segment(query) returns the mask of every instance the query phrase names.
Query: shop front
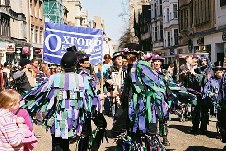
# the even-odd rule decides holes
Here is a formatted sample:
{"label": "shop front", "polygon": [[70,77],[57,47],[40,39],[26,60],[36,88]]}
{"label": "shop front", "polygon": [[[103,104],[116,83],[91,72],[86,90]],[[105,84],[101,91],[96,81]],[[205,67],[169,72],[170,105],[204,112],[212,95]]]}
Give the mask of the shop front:
{"label": "shop front", "polygon": [[33,45],[32,50],[33,54],[33,58],[35,58],[41,61],[42,61],[43,55],[43,49],[41,48],[43,48],[42,44],[33,44],[32,47]]}
{"label": "shop front", "polygon": [[8,42],[4,41],[0,41],[0,64],[4,64],[6,61],[6,44],[10,44]]}
{"label": "shop front", "polygon": [[15,64],[15,52],[16,48],[15,50],[15,44],[13,43],[8,43],[10,44],[6,44],[6,62],[8,62],[10,64]]}
{"label": "shop front", "polygon": [[[208,52],[210,55],[211,62],[213,63],[217,61],[221,61],[223,62],[225,57],[226,57],[225,49],[226,37],[226,31],[224,32],[219,32],[207,35],[203,37],[195,38],[193,39],[194,49],[197,51],[201,51]],[[203,43],[198,43],[201,41]]]}

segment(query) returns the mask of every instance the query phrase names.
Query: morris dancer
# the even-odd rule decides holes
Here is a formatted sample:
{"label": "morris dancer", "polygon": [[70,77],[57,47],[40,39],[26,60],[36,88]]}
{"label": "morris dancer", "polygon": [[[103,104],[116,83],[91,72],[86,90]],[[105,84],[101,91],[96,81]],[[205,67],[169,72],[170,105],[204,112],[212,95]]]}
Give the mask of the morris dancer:
{"label": "morris dancer", "polygon": [[78,136],[83,136],[84,129],[86,129],[87,115],[91,109],[89,107],[93,105],[98,105],[94,109],[97,113],[100,108],[100,103],[98,97],[94,97],[93,102],[91,102],[90,97],[87,100],[86,86],[88,83],[84,83],[83,77],[80,75],[75,73],[75,68],[78,63],[78,58],[76,52],[70,51],[64,54],[61,60],[61,65],[65,72],[55,74],[50,76],[46,81],[39,86],[31,90],[22,100],[26,103],[21,107],[28,109],[29,114],[33,117],[37,112],[41,112],[45,114],[43,117],[43,126],[50,129],[52,137],[52,150],[55,151],[61,150],[62,151],[69,151],[69,139]]}
{"label": "morris dancer", "polygon": [[[159,81],[163,81],[166,85],[165,77],[164,73],[162,71],[161,66],[164,60],[161,56],[157,55],[155,55],[151,58],[152,62],[153,68],[156,78],[158,78]],[[169,120],[169,113],[167,113],[167,115],[161,118],[160,117],[159,124],[159,133],[161,137],[162,135],[163,139],[163,143],[165,146],[169,146],[170,144],[167,138],[168,133],[167,122],[168,118]],[[166,99],[165,101],[167,101]]]}
{"label": "morris dancer", "polygon": [[158,118],[161,118],[165,116],[167,112],[166,105],[164,98],[166,92],[163,81],[161,81],[155,77],[154,73],[150,67],[149,63],[145,61],[138,61],[139,55],[140,55],[139,50],[141,50],[140,46],[134,43],[126,45],[125,54],[127,58],[128,62],[127,75],[125,79],[124,90],[121,98],[123,110],[124,111],[122,115],[116,122],[113,131],[124,132],[123,134],[119,135],[117,142],[121,150],[126,151],[130,149],[133,150],[138,150],[147,149],[147,151],[154,150],[159,150],[164,151],[165,149],[163,145],[159,140],[157,133],[157,124]]}

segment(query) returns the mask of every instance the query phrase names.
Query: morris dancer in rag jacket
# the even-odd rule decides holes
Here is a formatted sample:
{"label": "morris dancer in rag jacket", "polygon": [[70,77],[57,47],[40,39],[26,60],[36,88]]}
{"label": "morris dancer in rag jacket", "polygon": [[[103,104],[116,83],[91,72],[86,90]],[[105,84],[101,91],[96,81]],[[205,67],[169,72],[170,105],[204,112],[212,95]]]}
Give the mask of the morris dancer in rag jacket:
{"label": "morris dancer in rag jacket", "polygon": [[55,74],[50,76],[47,80],[37,87],[33,89],[23,98],[24,104],[21,108],[26,108],[32,117],[38,112],[45,114],[43,117],[43,125],[46,129],[50,128],[51,133],[52,137],[52,151],[69,151],[69,142],[70,138],[77,136],[83,136],[82,132],[85,128],[87,116],[89,113],[91,105],[97,106],[93,110],[99,111],[100,107],[99,97],[97,96],[93,97],[93,102],[91,102],[90,97],[87,99],[88,92],[87,94],[84,86],[88,83],[84,83],[83,77],[75,72],[75,68],[78,63],[78,57],[75,51],[67,51],[63,56],[61,60],[61,65],[64,69],[64,72]]}
{"label": "morris dancer in rag jacket", "polygon": [[[167,84],[165,79],[165,75],[162,70],[161,67],[162,64],[164,60],[161,56],[157,55],[153,55],[155,56],[152,56],[151,61],[152,59],[153,69],[154,74],[155,72],[155,76],[159,81],[163,81],[165,85],[166,84]],[[167,138],[168,133],[167,122],[167,121],[169,117],[169,111],[165,117],[164,115],[161,119],[160,117],[159,124],[159,133],[162,138],[163,136],[163,143],[165,146],[169,146],[170,144]],[[167,99],[168,98],[164,97],[166,100],[164,101],[167,101]],[[166,85],[165,86],[166,88]]]}
{"label": "morris dancer in rag jacket", "polygon": [[[215,67],[213,69],[215,73],[215,80],[219,85],[219,92],[218,97],[214,92],[212,95],[212,99],[213,97],[216,101],[215,100],[217,112],[217,129],[221,139],[223,143],[226,143],[226,108],[226,76],[224,71],[222,70],[225,70],[225,67],[223,67],[223,62],[222,62],[218,61],[220,62],[215,62]],[[223,150],[225,150],[226,148],[226,146],[225,146]]]}
{"label": "morris dancer in rag jacket", "polygon": [[[87,101],[85,113],[85,121],[83,125],[83,128],[81,137],[79,143],[79,151],[84,151],[88,150],[88,148],[92,151],[96,151],[98,150],[101,143],[101,141],[105,133],[105,128],[107,127],[107,123],[102,113],[98,112],[100,109],[100,99],[104,97],[103,95],[97,95],[96,83],[95,79],[91,75],[90,70],[89,55],[83,53],[79,53],[81,54],[78,54],[78,60],[79,62],[77,68],[77,73],[83,77],[85,92],[85,100]],[[91,121],[93,121],[97,128],[93,134],[92,133]]]}
{"label": "morris dancer in rag jacket", "polygon": [[137,150],[141,150],[154,151],[152,150],[165,151],[164,145],[160,141],[157,135],[157,123],[158,119],[163,118],[167,113],[166,103],[164,98],[166,91],[164,85],[162,81],[155,77],[154,73],[151,68],[149,63],[145,61],[138,61],[139,55],[140,46],[136,44],[131,43],[126,45],[125,54],[127,58],[128,62],[128,66],[127,75],[125,79],[123,92],[121,98],[123,110],[124,113],[117,120],[112,130],[114,132],[123,132],[119,135],[118,133],[117,144],[120,151]]}

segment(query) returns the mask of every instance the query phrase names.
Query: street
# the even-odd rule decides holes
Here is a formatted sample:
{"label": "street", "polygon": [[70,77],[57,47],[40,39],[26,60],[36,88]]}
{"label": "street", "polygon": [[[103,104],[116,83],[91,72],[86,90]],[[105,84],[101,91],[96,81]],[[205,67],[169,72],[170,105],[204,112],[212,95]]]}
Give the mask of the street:
{"label": "street", "polygon": [[[217,134],[216,131],[216,118],[210,118],[210,124],[208,127],[208,132],[207,136],[201,135],[199,135],[195,136],[188,133],[189,130],[191,126],[191,121],[181,122],[180,123],[177,117],[178,116],[172,115],[172,119],[168,122],[169,128],[169,136],[170,146],[166,148],[169,151],[171,150],[176,151],[220,151],[224,148],[225,144],[220,141],[220,139],[216,139]],[[35,151],[50,151],[51,149],[51,138],[49,132],[47,132],[40,126],[34,125],[34,130],[36,134],[36,135],[40,135],[40,138],[38,138],[38,144],[34,150]],[[105,137],[104,140],[99,150],[102,151],[114,151],[114,147],[115,145],[114,140],[109,138],[109,143],[106,142]],[[108,123],[108,130],[110,130],[112,126],[112,119],[106,116],[106,119]],[[76,143],[70,145],[70,147],[71,151],[76,151]]]}

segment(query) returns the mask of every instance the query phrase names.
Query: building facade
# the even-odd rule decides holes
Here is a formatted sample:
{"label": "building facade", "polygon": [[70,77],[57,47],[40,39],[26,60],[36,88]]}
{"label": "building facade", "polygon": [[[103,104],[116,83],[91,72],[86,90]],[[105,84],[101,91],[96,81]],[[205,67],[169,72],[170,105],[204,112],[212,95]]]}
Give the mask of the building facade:
{"label": "building facade", "polygon": [[45,22],[51,22],[63,24],[64,22],[64,6],[62,0],[36,0],[32,0],[32,3],[36,3],[37,1],[41,1],[41,2],[43,1],[43,6],[42,6],[44,11],[43,14]]}
{"label": "building facade", "polygon": [[179,53],[183,53],[184,52],[180,52],[179,43],[179,34],[178,11],[178,0],[163,0],[163,8],[162,6],[163,12],[163,32],[164,42],[163,55],[166,59],[166,63],[171,62],[173,62],[175,57],[175,54]]}
{"label": "building facade", "polygon": [[142,5],[150,5],[150,1],[152,0],[129,0],[129,12],[130,10],[129,19],[129,30],[132,36],[130,40],[130,42],[140,43],[139,42],[139,38],[135,35],[134,22],[138,22],[139,15],[141,14],[142,10]]}
{"label": "building facade", "polygon": [[163,13],[162,4],[162,0],[153,0],[150,2],[151,6],[151,25],[152,41],[153,51],[158,53],[162,53],[163,47]]}
{"label": "building facade", "polygon": [[102,30],[104,33],[104,21],[101,17],[97,16],[94,16],[92,20],[89,22],[89,26],[90,28],[94,28]]}
{"label": "building facade", "polygon": [[142,5],[142,11],[138,13],[138,18],[135,18],[134,20],[134,24],[135,36],[138,37],[139,41],[139,43],[142,47],[142,50],[146,52],[151,51],[152,49],[151,29],[151,17],[150,19],[151,13],[151,5]]}
{"label": "building facade", "polygon": [[180,42],[185,45],[185,49],[187,46],[188,52],[193,53],[198,51],[201,52],[207,52],[210,54],[210,58],[213,64],[216,60],[220,61],[224,61],[224,53],[225,47],[226,35],[224,39],[226,28],[226,22],[225,24],[226,16],[226,2],[219,0],[188,0],[184,1],[179,1],[180,34]]}
{"label": "building facade", "polygon": [[5,61],[6,63],[6,57],[7,45],[12,44],[12,48],[13,47],[11,50],[14,51],[10,53],[12,53],[15,51],[15,47],[12,43],[10,39],[10,8],[10,1],[8,0],[1,0],[0,3],[0,62],[2,65]]}
{"label": "building facade", "polygon": [[29,37],[27,42],[30,43],[30,47],[24,47],[22,51],[23,55],[27,55],[31,60],[34,57],[40,59],[42,59],[42,52],[44,36],[44,14],[44,7],[43,9],[44,3],[42,3],[46,1],[40,0],[30,0],[30,7],[28,15],[28,31]]}
{"label": "building facade", "polygon": [[27,24],[28,26],[26,14],[28,13],[28,10],[23,8],[28,8],[29,4],[28,1],[24,0],[11,0],[10,3],[10,12],[11,16],[10,21],[10,33],[11,39],[14,44],[15,49],[13,54],[7,56],[6,59],[7,61],[15,63],[18,63],[22,54],[22,50],[25,48],[30,46],[31,45],[27,43],[28,34],[27,36],[28,29],[27,31]]}
{"label": "building facade", "polygon": [[193,28],[193,13],[192,0],[182,0],[184,1],[178,0],[179,12],[179,39],[180,47],[177,53],[178,54],[180,54],[180,52],[185,53],[192,53],[193,51],[193,44],[191,38],[192,40]]}
{"label": "building facade", "polygon": [[[211,28],[205,32],[207,34],[203,36],[204,43],[203,41],[203,43],[204,49],[208,50],[211,54],[211,59],[213,64],[216,61],[224,61],[226,57],[226,1],[220,0],[215,0],[215,6],[211,0],[210,5],[213,5],[214,8],[210,7],[215,10],[215,14],[211,14],[211,15],[215,15],[214,19],[215,17],[214,27],[211,26]],[[212,22],[211,17],[209,23],[211,23]],[[192,41],[195,42],[195,41],[197,38]]]}

